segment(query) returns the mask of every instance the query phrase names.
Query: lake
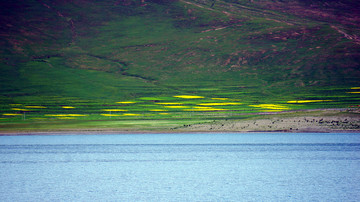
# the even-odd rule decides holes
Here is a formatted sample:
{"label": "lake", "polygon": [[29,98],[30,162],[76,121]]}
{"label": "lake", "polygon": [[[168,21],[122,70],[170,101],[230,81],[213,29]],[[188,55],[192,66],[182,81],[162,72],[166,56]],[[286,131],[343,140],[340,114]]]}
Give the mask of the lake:
{"label": "lake", "polygon": [[0,136],[0,201],[171,201],[358,201],[360,197],[360,134],[284,133],[212,133],[208,134],[154,134],[82,135]]}

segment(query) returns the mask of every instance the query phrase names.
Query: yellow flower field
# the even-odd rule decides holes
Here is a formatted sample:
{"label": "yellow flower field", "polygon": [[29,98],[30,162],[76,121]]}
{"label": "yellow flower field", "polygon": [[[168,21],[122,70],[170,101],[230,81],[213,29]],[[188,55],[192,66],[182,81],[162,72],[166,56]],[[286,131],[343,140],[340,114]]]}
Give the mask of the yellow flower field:
{"label": "yellow flower field", "polygon": [[102,116],[112,117],[117,116],[141,116],[141,114],[126,113],[124,114],[99,114]]}
{"label": "yellow flower field", "polygon": [[199,96],[189,95],[180,95],[176,96],[172,96],[178,98],[190,99],[194,99],[205,98],[203,96]]}
{"label": "yellow flower field", "polygon": [[20,111],[32,111],[28,109],[17,108],[11,108],[11,110]]}
{"label": "yellow flower field", "polygon": [[74,117],[69,117],[65,116],[67,117],[58,117],[58,119],[64,119],[62,120],[66,119],[64,120],[71,119],[77,119]]}
{"label": "yellow flower field", "polygon": [[219,106],[234,105],[240,105],[243,103],[229,102],[220,103],[222,102],[218,103],[201,103],[196,105],[207,106]]}
{"label": "yellow flower field", "polygon": [[25,108],[30,108],[39,109],[43,109],[48,107],[40,106],[25,106]]}
{"label": "yellow flower field", "polygon": [[123,114],[121,115],[123,116],[141,116],[141,114],[140,114],[127,113]]}
{"label": "yellow flower field", "polygon": [[289,110],[290,108],[286,106],[282,105],[274,104],[259,104],[257,105],[250,105],[248,106],[254,107],[267,109],[276,110]]}
{"label": "yellow flower field", "polygon": [[287,101],[287,103],[306,103],[321,102],[325,102],[334,101],[332,100],[294,100],[290,101]]}
{"label": "yellow flower field", "polygon": [[45,116],[58,117],[82,117],[87,116],[89,115],[77,114],[45,114]]}
{"label": "yellow flower field", "polygon": [[209,107],[195,107],[192,109],[185,109],[182,111],[223,111],[228,109],[224,109]]}
{"label": "yellow flower field", "polygon": [[68,106],[62,106],[62,108],[67,109],[74,109],[76,107]]}
{"label": "yellow flower field", "polygon": [[122,112],[120,111],[124,112],[122,111],[127,111],[129,110],[119,109],[102,109],[102,111],[115,112]]}
{"label": "yellow flower field", "polygon": [[165,106],[163,107],[170,108],[189,108],[186,106]]}
{"label": "yellow flower field", "polygon": [[156,103],[154,104],[163,105],[181,105],[185,103],[182,103],[170,102],[168,103]]}
{"label": "yellow flower field", "polygon": [[102,116],[112,117],[115,116],[122,116],[118,114],[99,114]]}
{"label": "yellow flower field", "polygon": [[23,114],[20,114],[8,113],[5,113],[1,115],[8,116],[18,116]]}

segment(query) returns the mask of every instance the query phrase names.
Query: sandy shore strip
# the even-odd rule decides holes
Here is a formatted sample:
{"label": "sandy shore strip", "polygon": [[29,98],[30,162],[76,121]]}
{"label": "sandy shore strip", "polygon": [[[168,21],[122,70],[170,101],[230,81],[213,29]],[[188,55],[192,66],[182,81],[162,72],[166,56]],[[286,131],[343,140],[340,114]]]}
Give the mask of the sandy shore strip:
{"label": "sandy shore strip", "polygon": [[263,129],[259,128],[254,128],[251,130],[243,130],[245,129],[238,130],[232,126],[229,127],[223,126],[217,128],[212,125],[203,125],[199,126],[195,126],[191,128],[173,130],[161,131],[121,131],[111,130],[113,131],[103,130],[89,131],[85,130],[67,131],[18,131],[4,132],[0,132],[0,136],[22,136],[45,135],[111,135],[146,134],[163,134],[186,133],[191,133],[195,134],[202,133],[359,133],[360,135],[360,130],[350,129],[341,129],[319,128],[315,127],[295,129],[295,130],[290,129],[268,130]]}
{"label": "sandy shore strip", "polygon": [[326,132],[326,133],[330,132],[334,133],[343,132],[353,132],[355,133],[360,132],[360,119],[352,117],[312,117],[310,116],[308,117],[277,118],[277,117],[266,119],[245,120],[241,121],[232,120],[228,121],[215,121],[212,123],[200,124],[184,126],[181,130],[190,131],[220,131],[224,132],[228,131],[247,132]]}

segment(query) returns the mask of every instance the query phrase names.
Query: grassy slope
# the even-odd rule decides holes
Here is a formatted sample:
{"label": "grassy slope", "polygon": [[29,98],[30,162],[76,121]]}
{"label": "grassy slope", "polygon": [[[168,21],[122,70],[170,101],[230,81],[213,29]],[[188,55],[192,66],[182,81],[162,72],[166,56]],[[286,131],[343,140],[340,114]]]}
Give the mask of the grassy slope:
{"label": "grassy slope", "polygon": [[[0,81],[1,127],[11,129],[57,129],[63,126],[68,128],[113,127],[148,128],[145,126],[126,124],[127,120],[138,123],[142,120],[170,120],[169,126],[187,124],[199,121],[230,118],[245,118],[257,112],[321,108],[341,108],[359,104],[359,96],[355,87],[359,87],[359,45],[354,36],[360,31],[357,22],[344,24],[342,19],[324,18],[297,12],[300,4],[290,5],[293,10],[287,9],[290,4],[268,1],[219,1],[210,9],[211,1],[147,2],[147,6],[141,6],[139,1],[29,1],[2,2],[1,20],[5,25],[1,31],[1,51],[2,57]],[[242,105],[220,106],[226,110],[219,112],[197,107],[202,103],[215,102],[210,98],[229,98],[218,102],[241,102]],[[182,102],[189,109],[159,107],[155,102]],[[111,117],[100,114],[107,108],[128,110]],[[180,99],[173,95],[201,95],[204,99]],[[325,102],[316,102],[289,104],[290,100],[328,100]],[[115,103],[120,101],[133,101],[133,104]],[[85,116],[66,116],[71,113]],[[74,107],[69,109],[62,108],[69,105]],[[45,108],[30,108],[39,105]]]}

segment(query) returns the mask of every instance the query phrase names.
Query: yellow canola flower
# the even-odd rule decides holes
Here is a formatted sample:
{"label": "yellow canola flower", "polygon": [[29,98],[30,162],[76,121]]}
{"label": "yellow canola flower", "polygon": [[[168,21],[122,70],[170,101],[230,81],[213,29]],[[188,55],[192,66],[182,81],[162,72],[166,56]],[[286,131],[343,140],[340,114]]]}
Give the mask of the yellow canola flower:
{"label": "yellow canola flower", "polygon": [[31,111],[27,109],[16,108],[11,108],[11,110],[22,111]]}
{"label": "yellow canola flower", "polygon": [[360,93],[360,92],[346,92],[349,93],[356,94]]}
{"label": "yellow canola flower", "polygon": [[88,115],[78,114],[46,114],[45,116],[61,117],[79,117],[86,116]]}
{"label": "yellow canola flower", "polygon": [[210,99],[217,100],[228,100],[230,98],[212,98]]}
{"label": "yellow canola flower", "polygon": [[45,116],[59,117],[64,117],[68,115],[63,114],[46,114]]}
{"label": "yellow canola flower", "polygon": [[243,103],[228,102],[227,103],[226,102],[222,103],[201,103],[196,105],[207,106],[218,106],[233,105],[240,105]]}
{"label": "yellow canola flower", "polygon": [[164,109],[151,109],[153,110],[148,110],[151,111],[157,112],[164,111],[168,111]]}
{"label": "yellow canola flower", "polygon": [[228,109],[224,109],[209,107],[195,107],[192,109],[186,109],[183,111],[221,111],[226,110]]}
{"label": "yellow canola flower", "polygon": [[287,103],[306,103],[319,102],[334,101],[332,100],[294,100],[292,101],[287,101]]}
{"label": "yellow canola flower", "polygon": [[186,106],[165,106],[163,107],[170,108],[189,108]]}
{"label": "yellow canola flower", "polygon": [[127,111],[129,110],[119,109],[102,109],[102,111],[116,112],[123,111]]}
{"label": "yellow canola flower", "polygon": [[280,110],[284,110],[291,109],[287,107],[282,105],[272,104],[260,104],[258,105],[250,105],[248,106],[255,107],[263,108],[267,109]]}
{"label": "yellow canola flower", "polygon": [[181,105],[184,103],[156,103],[154,104],[163,105]]}
{"label": "yellow canola flower", "polygon": [[116,116],[120,116],[122,115],[114,114],[101,114],[99,115],[106,116],[111,116],[109,117]]}
{"label": "yellow canola flower", "polygon": [[194,107],[195,109],[204,110],[228,110],[226,109],[216,108],[210,107]]}
{"label": "yellow canola flower", "polygon": [[48,107],[40,106],[25,106],[25,108],[32,108],[37,109],[46,108]]}
{"label": "yellow canola flower", "polygon": [[171,113],[159,113],[159,115],[169,115]]}
{"label": "yellow canola flower", "polygon": [[199,96],[189,95],[180,95],[176,96],[172,96],[178,98],[190,99],[194,99],[205,98],[203,96]]}
{"label": "yellow canola flower", "polygon": [[62,106],[62,108],[67,109],[74,109],[76,107],[68,106]]}
{"label": "yellow canola flower", "polygon": [[141,116],[141,114],[134,114],[130,113],[126,113],[122,115],[125,116]]}
{"label": "yellow canola flower", "polygon": [[21,114],[8,113],[5,113],[1,115],[8,116],[14,116],[23,115]]}
{"label": "yellow canola flower", "polygon": [[123,114],[101,114],[99,115],[111,117],[116,116],[141,116],[141,114],[134,114],[130,113],[127,113]]}
{"label": "yellow canola flower", "polygon": [[66,114],[69,116],[78,117],[83,116],[87,116],[89,115],[77,114]]}
{"label": "yellow canola flower", "polygon": [[360,87],[353,87],[350,89],[360,89]]}
{"label": "yellow canola flower", "polygon": [[77,119],[74,117],[58,117],[58,119]]}
{"label": "yellow canola flower", "polygon": [[124,104],[132,104],[137,102],[129,101],[123,101],[121,102],[117,102],[115,103]]}

